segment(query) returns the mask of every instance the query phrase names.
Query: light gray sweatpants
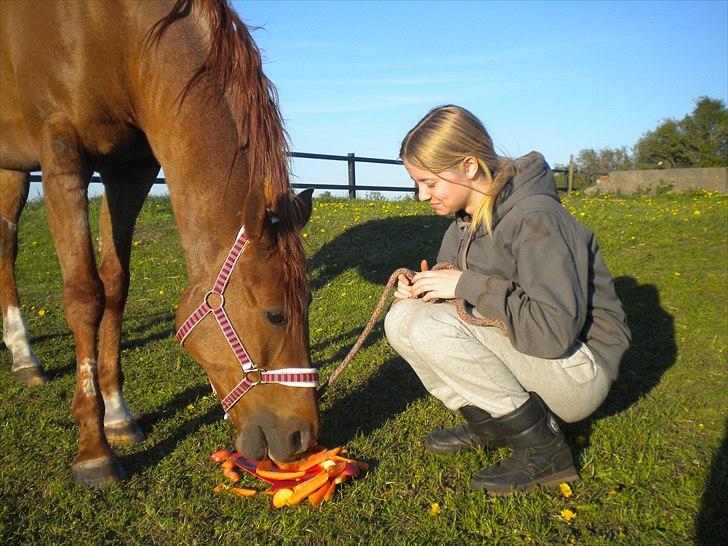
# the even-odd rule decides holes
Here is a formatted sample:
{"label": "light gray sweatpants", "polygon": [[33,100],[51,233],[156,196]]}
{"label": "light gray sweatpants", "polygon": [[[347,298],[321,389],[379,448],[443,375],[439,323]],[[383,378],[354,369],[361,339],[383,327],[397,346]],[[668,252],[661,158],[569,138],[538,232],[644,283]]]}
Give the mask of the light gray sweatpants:
{"label": "light gray sweatpants", "polygon": [[497,417],[503,416],[519,407],[529,398],[529,391],[538,393],[552,411],[566,422],[576,422],[593,413],[606,397],[611,383],[585,344],[579,342],[561,359],[546,359],[529,356],[515,350],[508,339],[497,328],[469,325],[458,316],[454,305],[450,303],[427,303],[419,299],[405,299],[394,303],[385,318],[385,331],[390,344],[411,366],[429,392],[443,402],[452,412],[465,405],[474,405]]}

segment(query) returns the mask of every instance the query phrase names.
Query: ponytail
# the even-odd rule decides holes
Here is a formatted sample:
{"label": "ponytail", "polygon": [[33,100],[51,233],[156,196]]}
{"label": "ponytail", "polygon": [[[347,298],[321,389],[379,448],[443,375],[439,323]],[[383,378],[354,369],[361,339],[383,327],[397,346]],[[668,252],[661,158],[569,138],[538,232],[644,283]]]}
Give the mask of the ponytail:
{"label": "ponytail", "polygon": [[492,236],[495,203],[502,189],[515,174],[516,170],[514,162],[510,158],[500,157],[498,160],[499,165],[497,169],[495,178],[493,178],[491,171],[485,162],[478,158],[478,163],[488,182],[489,192],[484,196],[472,218],[471,227],[471,232],[475,232],[481,224],[485,226],[488,234]]}

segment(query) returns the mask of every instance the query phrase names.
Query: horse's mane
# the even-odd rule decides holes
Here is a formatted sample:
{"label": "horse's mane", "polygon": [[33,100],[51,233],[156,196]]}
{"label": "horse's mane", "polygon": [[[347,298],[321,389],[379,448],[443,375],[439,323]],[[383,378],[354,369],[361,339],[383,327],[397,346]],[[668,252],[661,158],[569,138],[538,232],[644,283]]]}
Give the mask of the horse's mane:
{"label": "horse's mane", "polygon": [[237,131],[239,152],[246,151],[249,181],[262,176],[267,207],[275,213],[279,220],[275,225],[275,236],[283,264],[286,287],[284,304],[289,314],[289,325],[300,322],[307,290],[307,260],[301,244],[300,231],[302,224],[299,210],[293,205],[288,166],[288,145],[275,88],[263,72],[260,52],[246,26],[226,0],[177,0],[169,13],[151,28],[147,38],[158,43],[167,29],[177,20],[185,18],[191,13],[193,6],[197,6],[210,25],[210,44],[206,60],[197,68],[181,93],[180,100],[197,84],[204,85],[209,92],[225,99],[229,105]]}

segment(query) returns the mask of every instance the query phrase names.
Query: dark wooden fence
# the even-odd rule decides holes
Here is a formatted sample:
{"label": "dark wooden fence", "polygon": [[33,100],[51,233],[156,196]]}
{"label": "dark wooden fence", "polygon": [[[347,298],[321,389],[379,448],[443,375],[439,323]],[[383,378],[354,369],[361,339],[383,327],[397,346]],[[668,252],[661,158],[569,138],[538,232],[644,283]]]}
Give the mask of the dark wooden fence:
{"label": "dark wooden fence", "polygon": [[[343,161],[347,162],[348,170],[347,184],[322,184],[301,182],[292,184],[294,188],[303,189],[308,188],[328,190],[348,190],[348,198],[356,198],[357,190],[365,191],[412,192],[416,197],[417,193],[416,185],[402,186],[356,185],[356,162],[367,163],[402,165],[402,160],[362,157],[350,153],[345,156],[341,155],[320,154],[301,152],[291,152],[291,157],[298,158]],[[42,176],[38,174],[30,174],[30,182],[41,182]],[[556,173],[563,173],[565,180],[569,169],[551,169]],[[100,178],[95,174],[90,182],[101,183]],[[158,177],[155,183],[160,184],[167,183],[163,177]],[[567,187],[558,187],[559,191],[567,191]]]}

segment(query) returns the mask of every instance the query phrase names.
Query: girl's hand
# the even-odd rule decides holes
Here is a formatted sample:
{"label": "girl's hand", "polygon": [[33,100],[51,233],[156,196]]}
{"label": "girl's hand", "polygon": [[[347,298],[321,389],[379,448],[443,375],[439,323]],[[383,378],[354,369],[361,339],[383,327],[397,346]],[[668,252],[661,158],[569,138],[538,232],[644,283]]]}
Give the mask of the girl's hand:
{"label": "girl's hand", "polygon": [[403,273],[398,276],[398,282],[394,297],[399,300],[404,299],[415,297],[412,294],[411,283]]}
{"label": "girl's hand", "polygon": [[[412,284],[408,278],[403,274],[398,275],[398,283],[397,288],[394,294],[394,298],[398,299],[414,298],[412,290]],[[423,272],[429,270],[428,264],[426,260],[421,260],[421,269]]]}
{"label": "girl's hand", "polygon": [[423,270],[415,275],[410,290],[414,297],[418,297],[422,296],[424,301],[429,301],[435,299],[451,299],[455,298],[455,290],[463,271],[451,269],[446,270],[428,271]]}

